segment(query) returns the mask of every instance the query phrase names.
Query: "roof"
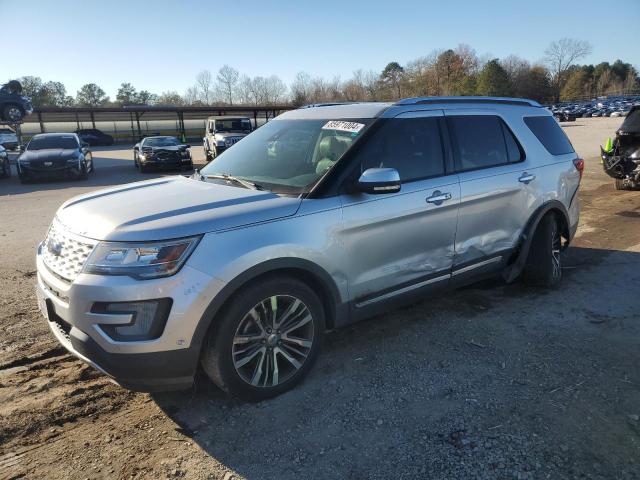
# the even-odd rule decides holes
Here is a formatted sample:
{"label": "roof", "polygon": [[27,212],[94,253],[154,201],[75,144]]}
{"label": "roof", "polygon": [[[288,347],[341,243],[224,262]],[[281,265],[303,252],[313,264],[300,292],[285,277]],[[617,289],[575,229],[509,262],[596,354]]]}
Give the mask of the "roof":
{"label": "roof", "polygon": [[243,119],[249,119],[250,117],[246,115],[219,115],[217,116],[211,116],[207,117],[207,120],[211,120],[213,119],[218,120],[218,119],[222,120]]}
{"label": "roof", "polygon": [[323,119],[346,118],[376,118],[384,111],[393,104],[389,102],[364,102],[360,103],[314,104],[299,109],[286,112],[277,117],[279,119]]}
{"label": "roof", "polygon": [[76,132],[62,132],[58,133],[41,133],[37,134],[32,137],[49,137],[70,136],[76,136]]}

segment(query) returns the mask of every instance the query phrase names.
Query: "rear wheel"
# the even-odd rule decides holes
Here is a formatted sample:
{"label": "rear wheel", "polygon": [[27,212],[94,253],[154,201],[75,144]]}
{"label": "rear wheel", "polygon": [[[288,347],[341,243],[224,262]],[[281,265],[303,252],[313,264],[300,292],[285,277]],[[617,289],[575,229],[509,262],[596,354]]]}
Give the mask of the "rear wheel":
{"label": "rear wheel", "polygon": [[318,355],[325,328],[324,312],[319,298],[307,285],[292,278],[272,278],[254,283],[238,292],[229,303],[220,317],[216,319],[203,347],[202,364],[205,371],[212,381],[228,394],[249,401],[257,401],[275,396],[293,387],[308,373]]}
{"label": "rear wheel", "polygon": [[533,237],[525,267],[523,271],[523,280],[527,283],[538,286],[550,288],[556,287],[559,283],[562,275],[561,264],[561,236],[559,226],[555,215],[550,213],[544,216],[538,225]]}
{"label": "rear wheel", "polygon": [[628,188],[624,179],[620,179],[616,178],[615,181],[615,189],[618,190],[625,190]]}

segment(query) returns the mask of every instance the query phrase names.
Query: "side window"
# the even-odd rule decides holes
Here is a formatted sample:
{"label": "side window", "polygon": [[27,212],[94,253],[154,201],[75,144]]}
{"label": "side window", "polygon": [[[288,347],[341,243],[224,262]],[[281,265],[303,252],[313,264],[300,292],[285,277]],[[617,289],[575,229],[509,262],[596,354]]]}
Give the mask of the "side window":
{"label": "side window", "polygon": [[458,170],[471,170],[501,165],[511,162],[515,162],[521,160],[521,152],[516,140],[500,118],[493,115],[473,115],[463,116],[454,115],[447,118],[452,133],[454,153]]}
{"label": "side window", "polygon": [[361,172],[369,168],[395,168],[398,172],[403,183],[440,175],[444,175],[444,156],[440,133],[438,118],[432,117],[398,118],[381,120],[383,123],[379,129],[358,152],[356,161],[361,163]]}
{"label": "side window", "polygon": [[518,143],[513,134],[503,121],[501,122],[507,151],[508,159],[509,162],[512,163],[518,162],[523,159],[522,151]]}
{"label": "side window", "polygon": [[478,116],[452,116],[447,118],[453,134],[453,140],[454,152],[458,170],[470,170],[503,164],[507,162],[507,154],[500,122],[496,116]]}
{"label": "side window", "polygon": [[553,155],[558,155],[574,153],[574,150],[566,135],[553,117],[549,116],[544,116],[524,117],[524,122],[543,145],[547,151]]}

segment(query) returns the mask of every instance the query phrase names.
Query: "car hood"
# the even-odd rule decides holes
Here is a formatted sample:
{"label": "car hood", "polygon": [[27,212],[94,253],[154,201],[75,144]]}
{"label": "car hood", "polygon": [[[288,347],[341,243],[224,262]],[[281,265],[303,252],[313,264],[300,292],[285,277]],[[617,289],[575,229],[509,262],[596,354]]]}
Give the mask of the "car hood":
{"label": "car hood", "polygon": [[56,160],[69,158],[73,158],[77,156],[78,150],[76,149],[64,149],[59,148],[59,149],[28,150],[20,154],[20,160],[36,161],[41,160]]}
{"label": "car hood", "polygon": [[98,240],[121,241],[149,241],[184,237],[228,229],[294,215],[300,206],[301,198],[281,197],[268,191],[261,191],[200,181],[179,176],[175,176],[129,184],[97,191],[71,199],[62,205],[57,213],[58,220],[72,233]]}

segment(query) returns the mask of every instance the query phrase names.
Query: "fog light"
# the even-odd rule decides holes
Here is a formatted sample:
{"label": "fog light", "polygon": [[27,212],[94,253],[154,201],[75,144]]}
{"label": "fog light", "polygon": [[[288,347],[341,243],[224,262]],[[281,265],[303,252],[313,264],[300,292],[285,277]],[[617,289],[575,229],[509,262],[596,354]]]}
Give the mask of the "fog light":
{"label": "fog light", "polygon": [[112,339],[118,341],[137,341],[158,339],[162,334],[173,302],[170,298],[132,302],[95,303],[92,308],[92,313],[105,314],[112,316],[122,315],[126,317],[130,316],[130,322],[121,324],[99,324],[100,328]]}

